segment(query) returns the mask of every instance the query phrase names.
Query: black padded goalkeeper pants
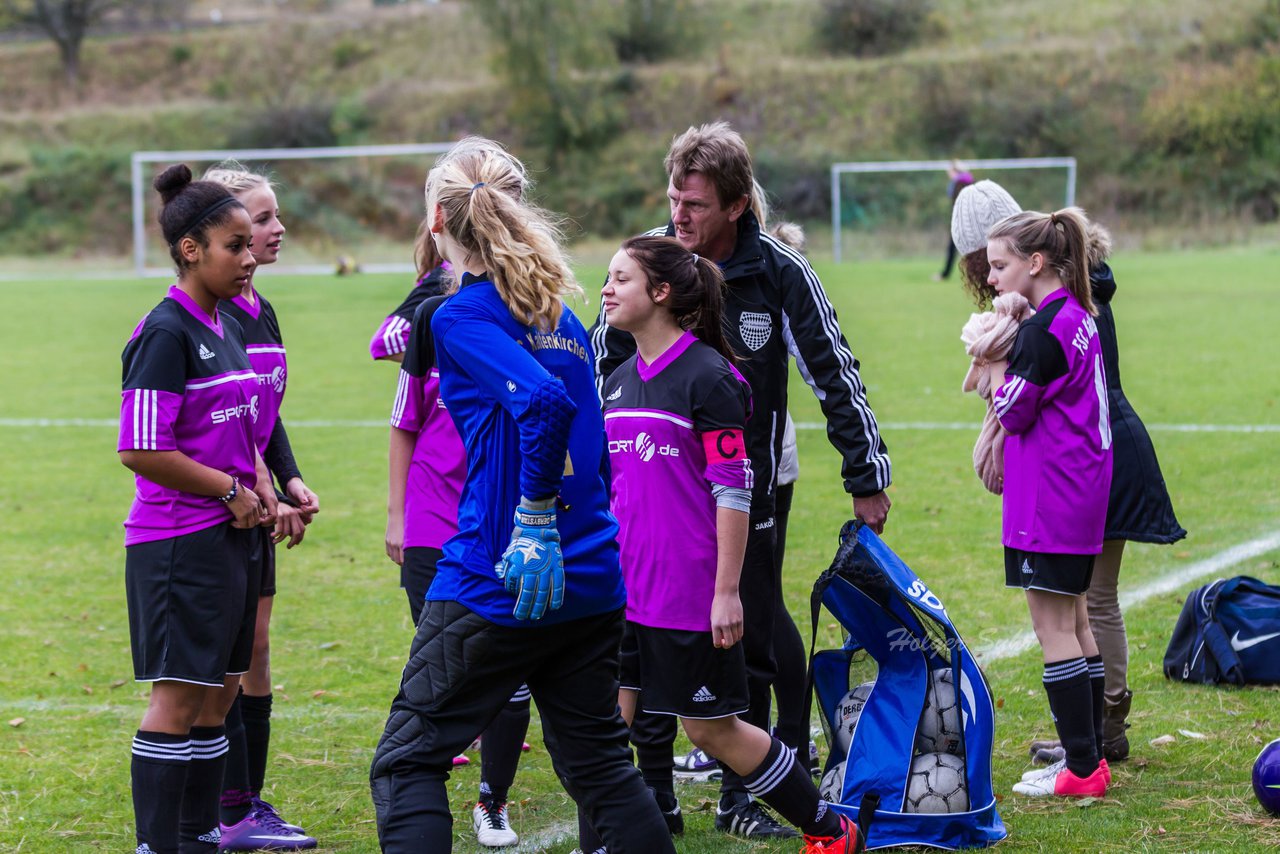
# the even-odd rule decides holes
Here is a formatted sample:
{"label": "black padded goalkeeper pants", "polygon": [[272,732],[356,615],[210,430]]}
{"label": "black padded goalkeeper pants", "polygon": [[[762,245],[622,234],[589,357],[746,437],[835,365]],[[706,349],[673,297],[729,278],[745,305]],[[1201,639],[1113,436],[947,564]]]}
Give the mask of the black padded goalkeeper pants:
{"label": "black padded goalkeeper pants", "polygon": [[453,833],[446,786],[454,758],[493,720],[522,682],[527,683],[540,714],[546,746],[561,783],[599,831],[611,854],[675,854],[664,820],[632,762],[625,727],[617,708],[618,656],[624,612],[618,611],[550,626],[512,628],[493,624],[456,602],[427,602],[371,770],[371,787],[382,850],[391,854],[451,851]]}

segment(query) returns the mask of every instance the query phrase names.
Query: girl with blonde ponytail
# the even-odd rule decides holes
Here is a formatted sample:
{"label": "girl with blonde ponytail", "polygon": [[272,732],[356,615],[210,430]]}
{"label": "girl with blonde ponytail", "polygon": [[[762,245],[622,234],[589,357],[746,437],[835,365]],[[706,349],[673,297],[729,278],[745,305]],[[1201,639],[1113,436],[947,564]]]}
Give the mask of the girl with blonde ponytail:
{"label": "girl with blonde ponytail", "polygon": [[455,756],[497,715],[523,681],[537,704],[557,773],[612,852],[675,853],[662,816],[631,761],[625,725],[617,710],[618,654],[626,598],[618,562],[617,524],[608,509],[604,432],[586,331],[561,298],[580,290],[568,268],[552,218],[526,201],[527,177],[522,164],[493,141],[469,137],[440,158],[426,180],[427,217],[434,241],[458,278],[460,288],[430,316],[441,394],[466,450],[466,474],[458,509],[458,533],[444,544],[391,712],[371,768],[371,786],[383,852],[449,852],[453,837],[446,782]]}
{"label": "girl with blonde ponytail", "polygon": [[1112,471],[1111,431],[1103,356],[1090,289],[1087,253],[1089,228],[1082,211],[1070,208],[1051,213],[1019,212],[995,224],[988,233],[989,283],[998,294],[1019,293],[1037,310],[1019,328],[1006,368],[1002,361],[991,365],[992,409],[1008,434],[1004,447],[1003,530],[1006,586],[1024,590],[1044,660],[1043,683],[1065,755],[1064,761],[1027,775],[1013,790],[1027,796],[1102,797],[1111,775],[1102,752],[1101,709],[1096,709],[1091,672],[1103,666],[1090,626],[1086,600],[1096,558],[1102,549]]}

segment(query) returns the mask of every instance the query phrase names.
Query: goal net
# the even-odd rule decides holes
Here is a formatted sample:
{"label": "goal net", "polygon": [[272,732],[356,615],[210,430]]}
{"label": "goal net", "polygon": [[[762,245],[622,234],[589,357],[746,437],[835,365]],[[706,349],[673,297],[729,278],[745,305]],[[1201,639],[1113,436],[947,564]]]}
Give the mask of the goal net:
{"label": "goal net", "polygon": [[[943,254],[952,206],[946,192],[949,160],[921,161],[877,161],[834,163],[830,171],[833,261],[843,261],[847,237],[858,257],[888,252],[916,254],[926,247]],[[978,180],[989,178],[1003,185],[1025,209],[1053,209],[1074,204],[1077,169],[1075,157],[975,159],[960,164]]]}
{"label": "goal net", "polygon": [[283,260],[269,269],[279,273],[334,273],[340,258],[348,259],[367,272],[413,272],[412,242],[424,208],[422,192],[426,174],[438,155],[448,150],[454,143],[423,143],[415,144],[273,149],[138,151],[131,158],[133,236],[135,269],[140,276],[172,276],[172,264],[155,216],[159,200],[150,187],[155,175],[172,163],[187,163],[197,179],[208,167],[226,159],[235,159],[251,170],[267,174],[274,183],[287,233]]}

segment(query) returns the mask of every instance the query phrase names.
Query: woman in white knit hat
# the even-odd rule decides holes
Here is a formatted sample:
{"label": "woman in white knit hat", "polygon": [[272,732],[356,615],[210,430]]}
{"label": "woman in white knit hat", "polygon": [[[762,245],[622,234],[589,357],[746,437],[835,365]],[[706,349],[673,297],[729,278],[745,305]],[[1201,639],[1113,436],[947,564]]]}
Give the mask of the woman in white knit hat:
{"label": "woman in white knit hat", "polygon": [[[1121,388],[1115,325],[1110,304],[1117,287],[1107,262],[1112,240],[1104,227],[1090,222],[1088,256],[1092,297],[1098,312],[1096,319],[1103,356],[1113,437],[1113,473],[1108,506],[1103,552],[1097,558],[1087,597],[1090,624],[1102,658],[1101,664],[1091,662],[1095,715],[1100,714],[1100,754],[1110,761],[1124,760],[1130,751],[1126,731],[1132,696],[1127,683],[1128,648],[1125,627],[1117,596],[1118,576],[1126,541],[1166,544],[1182,539],[1187,534],[1177,521],[1150,437]],[[979,306],[988,305],[996,294],[988,282],[987,233],[995,223],[1021,210],[1014,198],[997,183],[985,179],[963,189],[958,195],[952,213],[952,236],[959,252],[962,282]],[[1031,755],[1039,762],[1055,762],[1063,756],[1058,742],[1033,742]]]}

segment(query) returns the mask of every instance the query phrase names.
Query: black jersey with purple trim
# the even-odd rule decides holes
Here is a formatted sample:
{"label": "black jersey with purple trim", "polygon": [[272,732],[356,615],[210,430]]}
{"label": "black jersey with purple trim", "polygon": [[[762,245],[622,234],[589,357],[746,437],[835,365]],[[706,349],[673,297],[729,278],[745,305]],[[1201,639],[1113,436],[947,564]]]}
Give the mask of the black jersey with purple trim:
{"label": "black jersey with purple trim", "polygon": [[752,394],[741,374],[717,352],[687,332],[650,366],[636,354],[619,366],[604,384],[604,415],[612,472],[612,511],[619,521],[622,570],[628,593],[627,619],[641,625],[690,631],[710,631],[710,613],[715,585],[718,551],[715,502],[711,484],[751,490],[754,476],[743,436]]}
{"label": "black jersey with purple trim", "polygon": [[258,450],[265,455],[267,446],[278,419],[287,384],[288,373],[286,352],[277,318],[273,308],[261,293],[256,293],[256,300],[252,304],[242,295],[221,302],[219,308],[222,313],[234,317],[243,330],[245,346],[250,362],[257,376],[259,401],[258,416],[255,426],[255,442]]}
{"label": "black jersey with purple trim", "polygon": [[408,346],[412,322],[417,308],[429,298],[443,294],[449,268],[447,263],[438,266],[419,279],[415,286],[397,308],[386,318],[375,332],[370,342],[370,354],[375,361],[405,352]]}
{"label": "black jersey with purple trim", "polygon": [[[774,514],[776,473],[781,455],[788,399],[789,358],[794,356],[800,373],[816,394],[826,421],[828,439],[841,455],[845,491],[864,498],[888,488],[891,482],[891,461],[860,374],[860,363],[851,352],[834,309],[815,271],[800,253],[761,230],[755,215],[749,209],[739,218],[736,243],[731,256],[720,265],[726,282],[724,308],[726,340],[741,360],[738,366],[751,385],[755,409],[747,442],[757,477],[751,513],[758,520]],[[634,352],[635,342],[628,333],[608,326],[602,306],[591,334],[599,383]],[[671,223],[648,234],[673,236],[675,227]]]}
{"label": "black jersey with purple trim", "polygon": [[[250,363],[239,323],[220,309],[212,320],[187,294],[172,286],[166,298],[139,323],[123,352],[122,398],[118,450],[180,451],[195,461],[237,477],[245,489],[256,484],[254,424],[261,408],[257,376]],[[160,486],[136,474],[136,494],[125,524],[127,545],[179,536],[232,520],[231,511],[217,499]]]}

